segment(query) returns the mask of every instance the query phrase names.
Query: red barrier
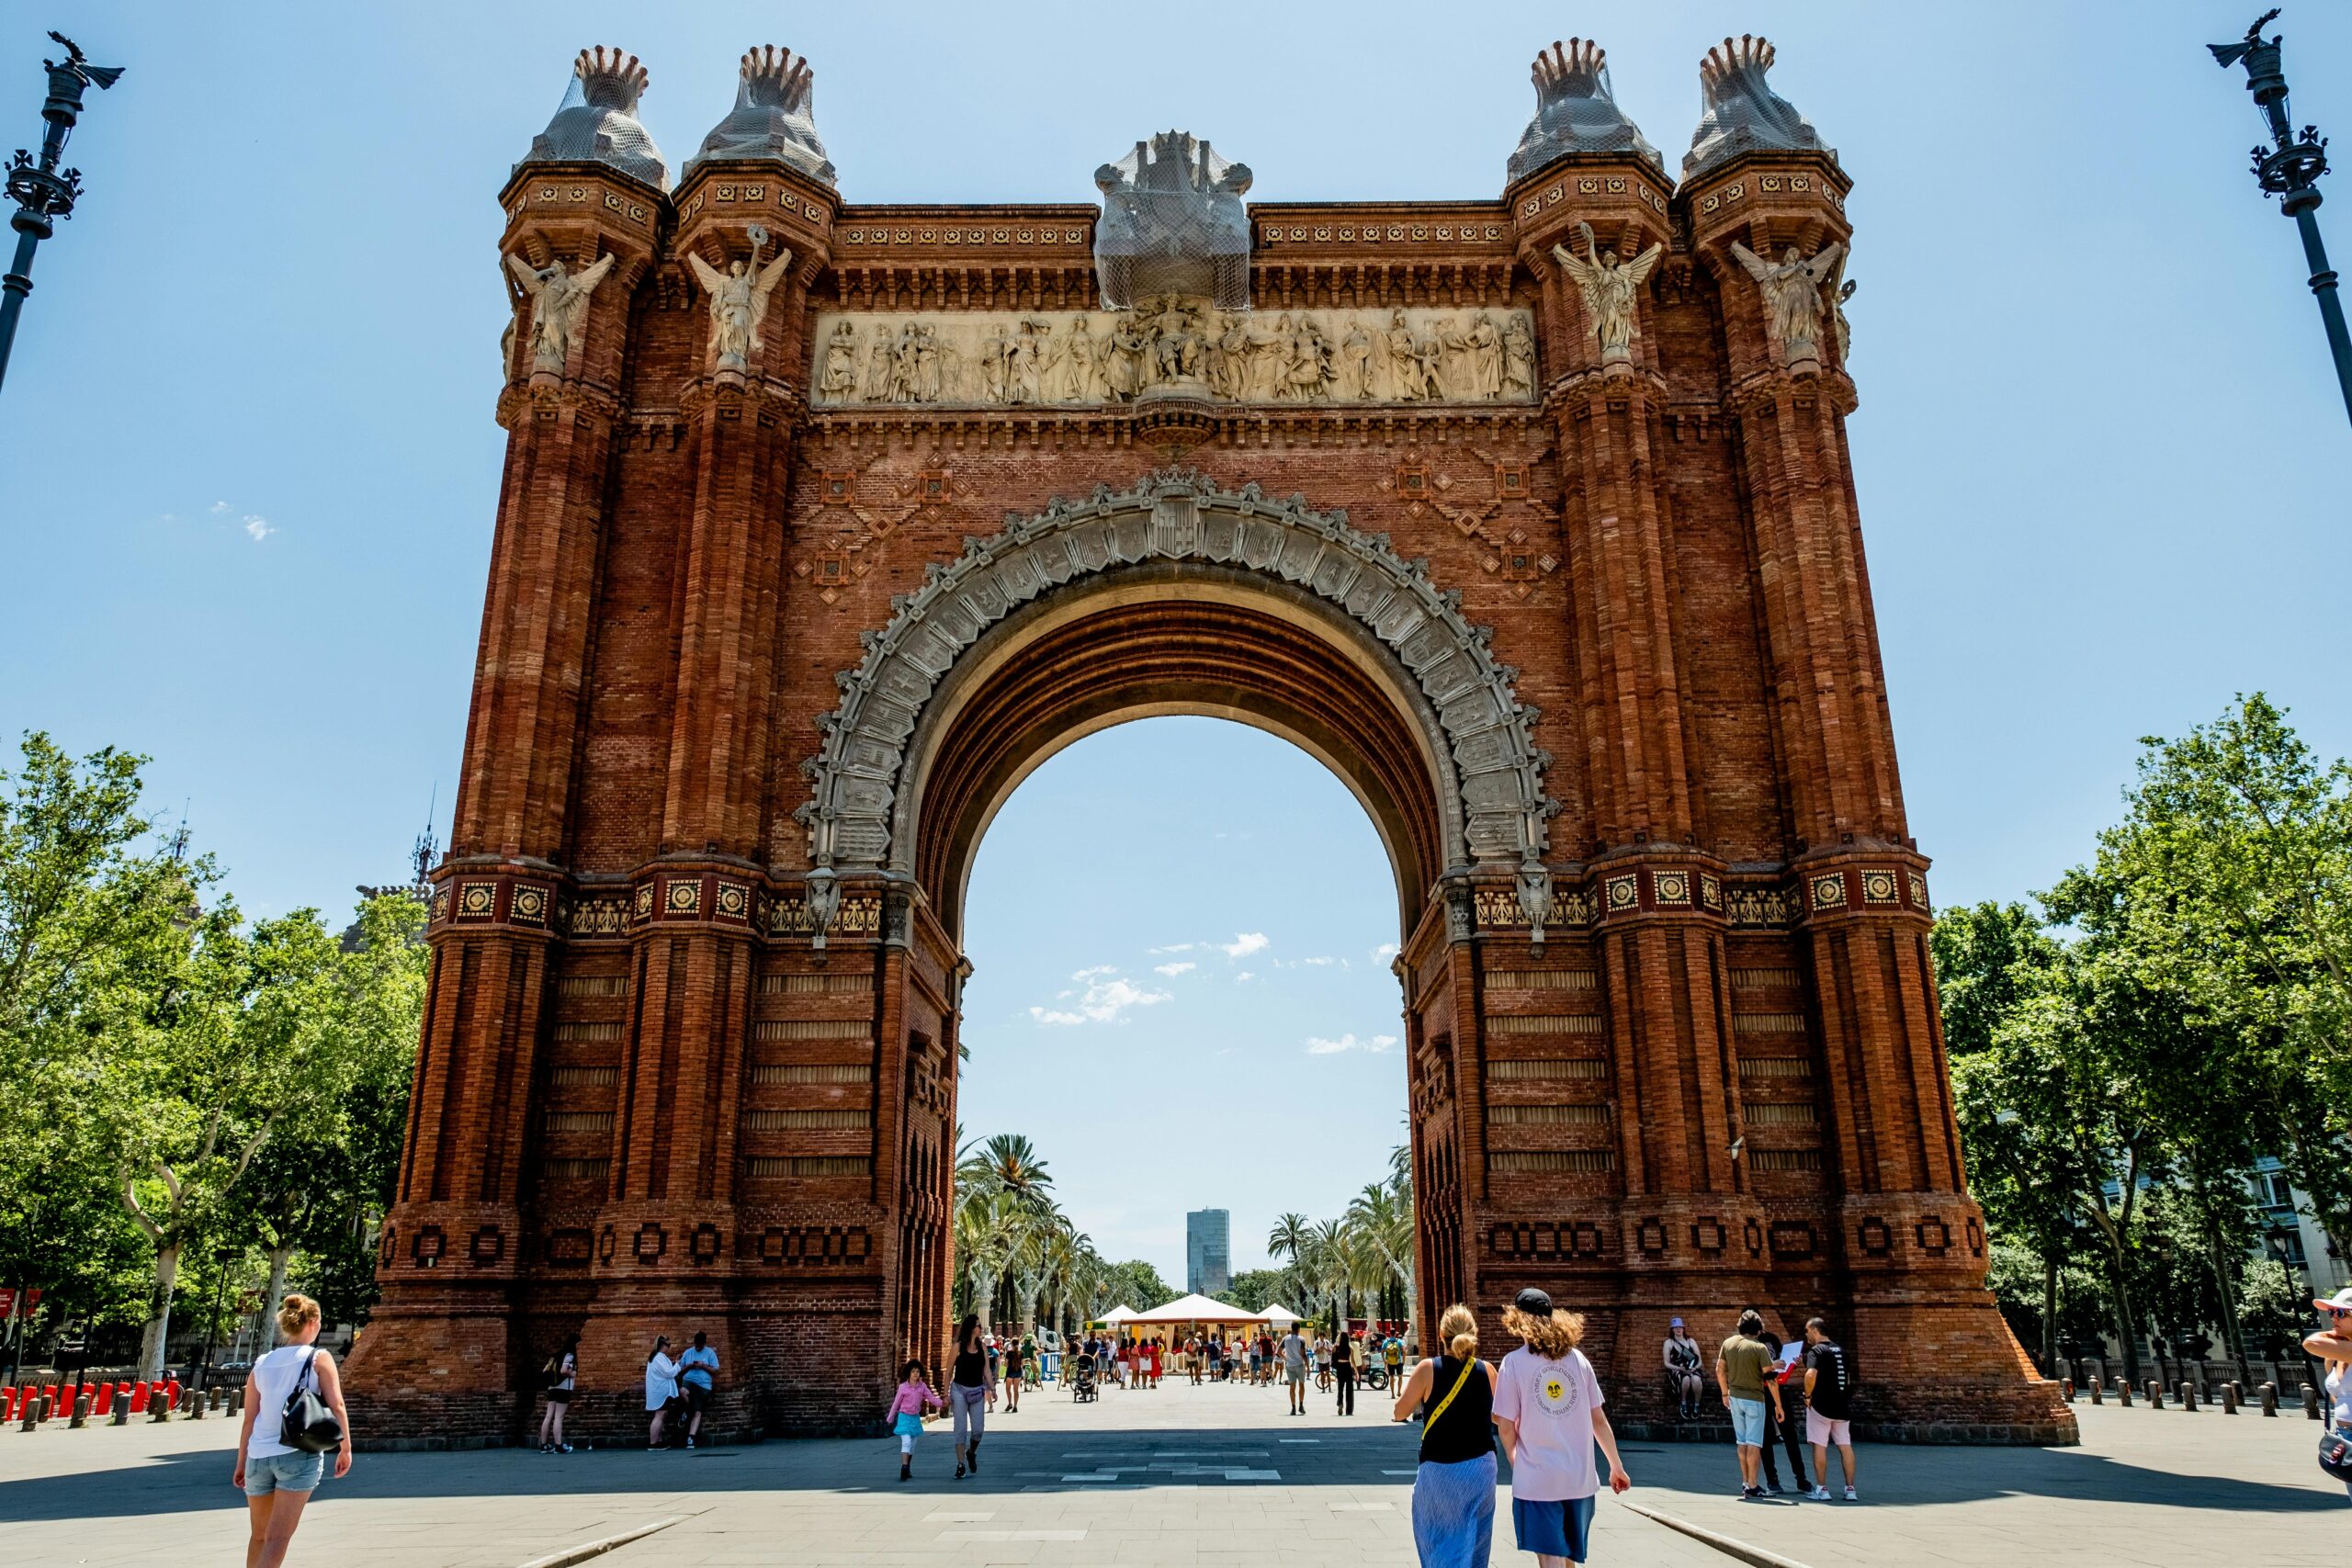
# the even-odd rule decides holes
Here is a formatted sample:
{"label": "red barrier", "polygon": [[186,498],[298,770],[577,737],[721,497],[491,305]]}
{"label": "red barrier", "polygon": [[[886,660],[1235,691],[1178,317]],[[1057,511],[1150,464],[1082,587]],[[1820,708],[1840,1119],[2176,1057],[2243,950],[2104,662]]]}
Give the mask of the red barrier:
{"label": "red barrier", "polygon": [[145,1412],[152,1386],[146,1381],[140,1381],[132,1383],[132,1392],[131,1415],[138,1416]]}
{"label": "red barrier", "polygon": [[11,1387],[0,1387],[0,1424],[14,1423],[17,1391]]}
{"label": "red barrier", "polygon": [[110,1411],[113,1385],[111,1382],[103,1382],[97,1385],[93,1404],[93,1414],[101,1414]]}
{"label": "red barrier", "polygon": [[179,1407],[182,1393],[182,1384],[175,1376],[165,1383],[167,1408],[176,1412]]}

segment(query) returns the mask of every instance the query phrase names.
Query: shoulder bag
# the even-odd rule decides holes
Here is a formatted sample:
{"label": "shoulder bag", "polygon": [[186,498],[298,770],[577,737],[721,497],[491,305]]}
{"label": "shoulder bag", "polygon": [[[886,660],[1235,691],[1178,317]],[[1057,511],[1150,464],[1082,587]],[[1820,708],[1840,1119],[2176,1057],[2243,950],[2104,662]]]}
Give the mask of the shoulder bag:
{"label": "shoulder bag", "polygon": [[345,1438],[343,1425],[319,1396],[310,1376],[316,1354],[315,1348],[307,1354],[283,1408],[279,1440],[288,1447],[308,1453],[323,1453],[339,1447]]}

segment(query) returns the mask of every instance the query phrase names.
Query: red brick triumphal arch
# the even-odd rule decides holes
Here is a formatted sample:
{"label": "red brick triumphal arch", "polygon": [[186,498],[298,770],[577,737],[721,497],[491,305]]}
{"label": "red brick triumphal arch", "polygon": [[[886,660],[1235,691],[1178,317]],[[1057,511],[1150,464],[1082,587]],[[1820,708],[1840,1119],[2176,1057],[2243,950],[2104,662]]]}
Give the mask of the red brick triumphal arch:
{"label": "red brick triumphal arch", "polygon": [[590,1431],[634,1428],[635,1380],[653,1332],[708,1331],[725,1359],[718,1426],[774,1433],[855,1427],[876,1418],[899,1355],[936,1356],[946,1321],[965,877],[990,816],[1036,761],[1091,729],[1159,712],[1216,713],[1290,737],[1346,779],[1379,828],[1396,873],[1423,1312],[1540,1285],[1590,1314],[1589,1346],[1626,1422],[1666,1428],[1657,1348],[1673,1314],[1715,1337],[1742,1305],[1838,1323],[1866,1371],[1863,1416],[1891,1432],[2071,1441],[2072,1417],[2018,1352],[1984,1287],[1986,1236],[1965,1186],[1927,953],[1927,863],[1906,832],[1846,450],[1845,174],[1811,125],[1767,85],[1770,46],[1741,39],[1701,67],[1704,113],[1678,179],[1609,96],[1598,49],[1575,42],[1538,57],[1536,111],[1496,197],[1446,202],[1250,204],[1250,170],[1173,131],[1095,171],[1100,204],[864,206],[844,200],[815,127],[807,64],[772,49],[746,55],[736,103],[676,176],[635,117],[643,67],[600,50],[505,187],[502,258],[515,312],[498,415],[509,436],[456,828],[434,895],[432,983],[399,1191],[378,1258],[384,1297],[347,1373],[362,1431],[386,1440],[501,1441],[518,1433],[537,1365],[579,1334]]}

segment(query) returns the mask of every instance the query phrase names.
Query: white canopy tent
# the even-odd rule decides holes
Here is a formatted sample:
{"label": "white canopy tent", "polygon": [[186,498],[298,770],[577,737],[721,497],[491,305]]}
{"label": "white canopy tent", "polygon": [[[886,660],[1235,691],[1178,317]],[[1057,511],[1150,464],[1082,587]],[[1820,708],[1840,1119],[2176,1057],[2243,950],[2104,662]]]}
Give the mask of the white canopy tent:
{"label": "white canopy tent", "polygon": [[1135,1318],[1138,1315],[1134,1309],[1123,1303],[1111,1309],[1098,1321],[1105,1325],[1115,1325]]}
{"label": "white canopy tent", "polygon": [[1279,1303],[1268,1305],[1262,1315],[1266,1321],[1278,1327],[1284,1326],[1303,1321],[1299,1316]]}
{"label": "white canopy tent", "polygon": [[1269,1321],[1267,1314],[1253,1313],[1197,1293],[1186,1295],[1147,1312],[1132,1314],[1127,1321],[1136,1325],[1226,1324],[1258,1324]]}

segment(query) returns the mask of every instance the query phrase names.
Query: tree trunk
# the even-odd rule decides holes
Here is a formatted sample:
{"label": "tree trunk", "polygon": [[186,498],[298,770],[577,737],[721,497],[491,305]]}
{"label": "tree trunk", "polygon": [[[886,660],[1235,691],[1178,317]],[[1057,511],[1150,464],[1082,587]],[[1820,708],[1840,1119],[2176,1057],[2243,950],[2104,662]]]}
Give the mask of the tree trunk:
{"label": "tree trunk", "polygon": [[2044,1277],[2042,1335],[2045,1375],[2055,1376],[2058,1352],[2057,1305],[2058,1265],[2053,1255],[2045,1252],[2043,1257]]}
{"label": "tree trunk", "polygon": [[175,1239],[156,1247],[149,1317],[142,1335],[140,1369],[141,1377],[152,1381],[162,1377],[166,1352],[172,1303],[182,1251],[182,1245]]}
{"label": "tree trunk", "polygon": [[2140,1381],[2141,1362],[2136,1333],[2136,1315],[2132,1308],[2123,1250],[2120,1241],[2110,1240],[2109,1255],[2114,1320],[2119,1337],[2126,1381],[2136,1384]]}
{"label": "tree trunk", "polygon": [[264,1336],[275,1336],[278,1310],[287,1293],[287,1280],[291,1257],[296,1249],[292,1245],[268,1248],[269,1271],[266,1302],[262,1317]]}

